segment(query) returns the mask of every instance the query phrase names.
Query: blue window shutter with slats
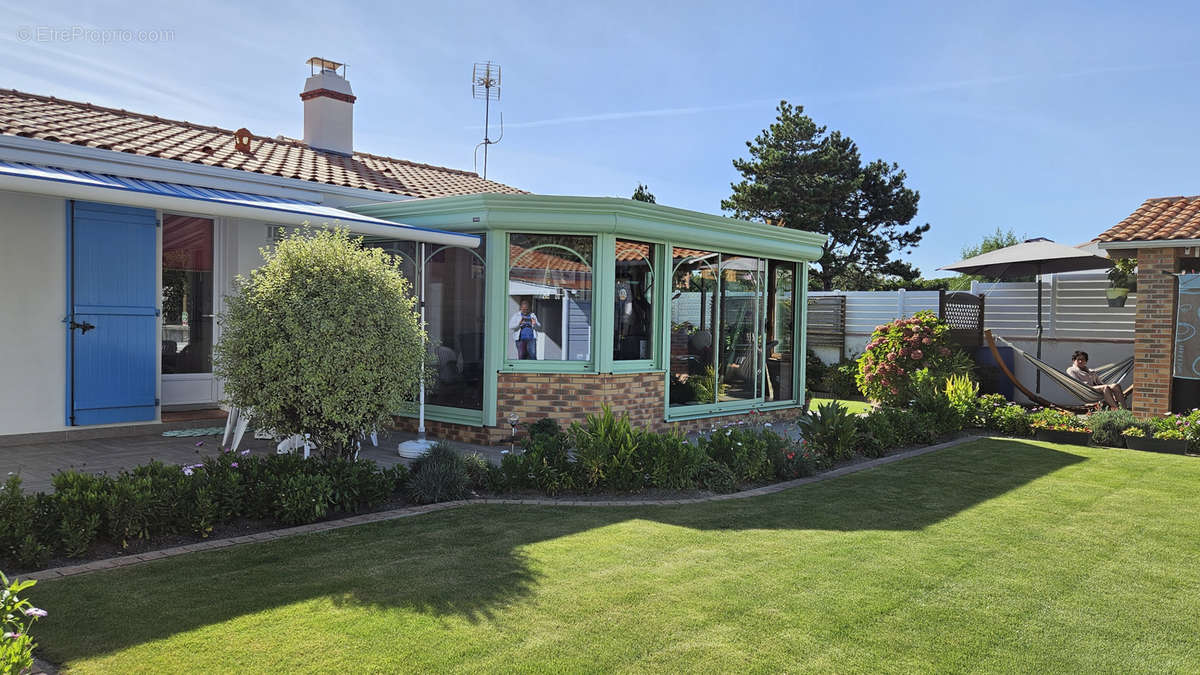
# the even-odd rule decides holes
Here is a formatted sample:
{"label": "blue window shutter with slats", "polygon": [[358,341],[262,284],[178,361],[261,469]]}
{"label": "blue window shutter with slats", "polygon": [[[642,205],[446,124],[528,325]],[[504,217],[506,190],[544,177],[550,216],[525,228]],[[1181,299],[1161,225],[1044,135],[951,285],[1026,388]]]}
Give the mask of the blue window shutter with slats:
{"label": "blue window shutter with slats", "polygon": [[75,201],[71,209],[69,246],[71,275],[68,326],[71,353],[68,385],[71,396],[69,415],[71,425],[86,425],[154,420],[156,415],[157,363],[157,219],[155,210]]}

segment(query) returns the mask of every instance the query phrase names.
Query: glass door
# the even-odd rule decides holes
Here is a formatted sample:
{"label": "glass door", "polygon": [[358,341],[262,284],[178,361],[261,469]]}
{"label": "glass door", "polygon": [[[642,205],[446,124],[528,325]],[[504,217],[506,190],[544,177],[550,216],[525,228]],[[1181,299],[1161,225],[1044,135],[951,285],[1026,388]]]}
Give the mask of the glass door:
{"label": "glass door", "polygon": [[164,406],[210,404],[216,401],[212,365],[215,316],[214,233],[214,220],[207,218],[169,214],[164,214],[162,232],[162,325],[161,348],[162,402]]}

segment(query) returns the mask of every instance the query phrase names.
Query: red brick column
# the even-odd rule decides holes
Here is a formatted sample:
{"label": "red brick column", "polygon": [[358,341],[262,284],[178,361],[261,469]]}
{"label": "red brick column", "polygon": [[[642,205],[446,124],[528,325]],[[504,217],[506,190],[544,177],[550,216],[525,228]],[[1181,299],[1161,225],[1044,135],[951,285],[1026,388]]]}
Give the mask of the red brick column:
{"label": "red brick column", "polygon": [[1140,416],[1161,415],[1170,411],[1172,366],[1177,295],[1175,277],[1168,275],[1175,272],[1179,248],[1151,248],[1138,250],[1137,310],[1135,323],[1133,411]]}

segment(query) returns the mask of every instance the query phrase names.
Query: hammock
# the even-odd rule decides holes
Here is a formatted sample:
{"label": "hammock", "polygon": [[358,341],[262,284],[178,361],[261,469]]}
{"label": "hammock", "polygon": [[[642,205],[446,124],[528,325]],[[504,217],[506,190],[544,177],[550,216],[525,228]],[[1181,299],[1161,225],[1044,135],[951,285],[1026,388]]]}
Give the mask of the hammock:
{"label": "hammock", "polygon": [[[1019,381],[1006,366],[999,354],[990,330],[985,330],[984,335],[999,367],[1018,389],[1031,400],[1042,405],[1077,412],[1085,412],[1103,402],[1104,398],[1102,393],[1076,380],[1057,368],[1022,350],[1006,340],[997,336],[995,338],[1011,349],[1040,371],[1044,373],[1085,404],[1083,405],[1069,405],[1052,402],[1032,392]],[[1091,370],[1102,380],[1109,383],[1119,384],[1132,372],[1134,359],[1130,357],[1122,361],[1097,367]],[[1134,387],[1131,386],[1124,390],[1127,397],[1132,391]]]}

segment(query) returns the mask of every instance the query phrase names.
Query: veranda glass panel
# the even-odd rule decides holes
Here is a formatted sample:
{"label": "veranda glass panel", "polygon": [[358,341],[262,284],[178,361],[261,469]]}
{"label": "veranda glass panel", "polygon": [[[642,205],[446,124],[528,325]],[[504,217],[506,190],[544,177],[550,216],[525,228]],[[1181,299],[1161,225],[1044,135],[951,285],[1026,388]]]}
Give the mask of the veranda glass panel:
{"label": "veranda glass panel", "polygon": [[765,264],[761,259],[735,256],[722,256],[720,267],[720,316],[718,350],[719,401],[745,400],[759,398],[762,390],[759,366],[762,339],[761,300]]}
{"label": "veranda glass panel", "polygon": [[419,297],[424,289],[426,326],[436,380],[426,383],[426,400],[427,404],[474,410],[482,410],[485,280],[485,263],[481,256],[483,244],[477,249],[425,245],[423,254],[426,258],[423,280],[421,276],[421,246],[417,242],[373,239],[365,241],[363,245],[380,248],[400,258],[401,271],[410,282],[414,296]]}
{"label": "veranda glass panel", "polygon": [[655,263],[654,256],[655,246],[647,243],[622,240],[617,240],[615,255],[614,325],[613,354],[614,361],[650,359],[653,355],[653,286]]}
{"label": "veranda glass panel", "polygon": [[670,381],[669,400],[672,407],[715,403],[717,399],[716,354],[716,333],[715,326],[719,303],[718,288],[719,254],[711,252],[674,248],[672,265],[671,333],[670,356]]}
{"label": "veranda glass panel", "polygon": [[507,358],[511,360],[538,360],[591,361],[594,237],[554,235],[510,234],[508,306]]}
{"label": "veranda glass panel", "polygon": [[364,246],[378,248],[399,257],[401,270],[408,282],[415,296],[417,293],[418,258],[417,251],[418,243],[411,241],[387,240],[372,238],[364,239]]}
{"label": "veranda glass panel", "polygon": [[768,401],[785,401],[797,398],[794,386],[794,333],[795,263],[771,260],[768,264],[767,313],[765,342],[766,364],[766,386],[763,397]]}
{"label": "veranda glass panel", "polygon": [[162,374],[212,373],[213,321],[213,241],[214,225],[211,219],[165,214],[163,219],[162,286],[163,327],[161,352]]}
{"label": "veranda glass panel", "polygon": [[427,245],[424,283],[427,329],[433,352],[437,381],[429,388],[426,399],[429,404],[476,410],[482,410],[483,393],[484,305],[486,296],[485,281],[485,266],[478,250],[455,247],[438,247]]}

